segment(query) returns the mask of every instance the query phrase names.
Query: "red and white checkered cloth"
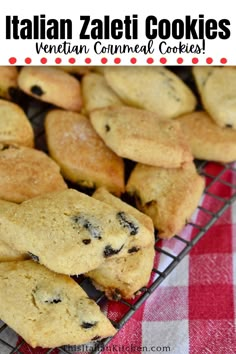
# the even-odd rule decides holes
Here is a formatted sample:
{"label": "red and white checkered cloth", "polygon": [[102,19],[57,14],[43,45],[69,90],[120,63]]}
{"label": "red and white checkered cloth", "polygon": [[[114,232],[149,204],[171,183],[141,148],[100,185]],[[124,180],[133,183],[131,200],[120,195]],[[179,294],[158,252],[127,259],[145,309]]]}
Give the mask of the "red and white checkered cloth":
{"label": "red and white checkered cloth", "polygon": [[[223,215],[210,229],[173,271],[163,282],[113,339],[104,351],[105,354],[113,352],[132,353],[140,353],[143,346],[143,352],[166,352],[173,354],[225,354],[236,353],[236,334],[235,330],[236,318],[236,203],[223,214]],[[219,182],[215,184],[208,190],[212,193],[216,192],[226,198],[230,197],[234,191],[229,187]],[[122,313],[122,304],[110,302],[107,309],[109,317],[114,320],[118,319]],[[220,202],[210,196],[205,196],[202,200],[202,206],[215,211],[220,207]],[[163,241],[161,245],[172,252],[179,253],[179,242],[175,239],[168,241]],[[203,225],[208,221],[206,214],[199,211],[194,216],[195,223]],[[228,171],[220,178],[236,185],[236,171],[234,174]],[[216,176],[222,168],[216,164],[209,164],[207,172]],[[26,345],[20,350],[27,354],[44,354],[45,350],[32,350]],[[160,255],[158,270],[165,269],[166,265],[166,257]],[[184,230],[184,237],[191,239],[192,235],[191,228]],[[52,354],[59,353],[55,349]]]}

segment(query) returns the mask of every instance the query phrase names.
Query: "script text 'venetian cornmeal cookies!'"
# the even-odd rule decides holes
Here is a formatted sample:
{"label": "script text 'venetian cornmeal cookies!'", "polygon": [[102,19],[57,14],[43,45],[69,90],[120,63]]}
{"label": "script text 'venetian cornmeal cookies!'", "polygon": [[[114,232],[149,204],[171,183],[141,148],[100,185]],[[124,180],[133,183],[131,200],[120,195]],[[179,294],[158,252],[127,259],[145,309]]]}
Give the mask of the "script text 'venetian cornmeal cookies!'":
{"label": "script text 'venetian cornmeal cookies!'", "polygon": [[0,263],[0,318],[18,333],[34,348],[38,346],[46,348],[52,348],[68,344],[75,345],[114,335],[117,332],[110,322],[100,310],[99,306],[94,302],[74,280],[67,276],[55,273],[32,261],[20,261],[18,262],[8,262]]}
{"label": "script text 'venetian cornmeal cookies!'", "polygon": [[78,80],[69,74],[61,70],[59,70],[53,67],[25,67],[22,68],[18,77],[18,84],[21,90],[22,90],[27,94],[45,102],[47,102],[59,107],[62,108],[73,111],[80,111],[82,106],[81,92],[80,88],[80,84]]}
{"label": "script text 'venetian cornmeal cookies!'", "polygon": [[75,190],[69,189],[61,192],[49,193],[39,197],[28,200],[22,203],[15,209],[11,209],[0,216],[0,239],[22,253],[27,253],[35,260],[56,272],[71,275],[76,275],[84,273],[96,268],[106,261],[109,258],[116,258],[129,255],[129,250],[134,247],[139,248],[143,248],[150,244],[150,237],[143,237],[143,233],[146,233],[146,228],[133,216]]}
{"label": "script text 'venetian cornmeal cookies!'", "polygon": [[154,225],[158,232],[159,238],[169,238],[180,232],[193,213],[197,206],[204,188],[204,181],[203,177],[199,176],[193,163],[189,163],[182,168],[174,169],[167,169],[139,164],[138,163],[132,172],[127,185],[127,191],[136,198],[137,207],[152,218]]}
{"label": "script text 'venetian cornmeal cookies!'", "polygon": [[180,123],[183,131],[191,149],[192,153],[195,158],[200,159],[212,161],[216,161],[226,163],[236,160],[236,131],[233,129],[225,127],[219,127],[207,113],[203,111],[199,111],[188,114],[182,116],[177,119]]}
{"label": "script text 'venetian cornmeal cookies!'", "polygon": [[201,98],[202,104],[204,108],[209,114],[216,123],[218,125],[221,127],[226,127],[236,129],[236,72],[235,68],[231,67],[205,67],[197,66],[193,68],[193,73]]}
{"label": "script text 'venetian cornmeal cookies!'", "polygon": [[163,119],[173,118],[178,116],[178,115],[190,112],[194,110],[197,102],[195,97],[187,85],[177,76],[172,72],[165,68],[161,67],[128,67],[107,67],[104,71],[105,78],[108,84],[127,105],[145,109],[149,111],[156,112]]}
{"label": "script text 'venetian cornmeal cookies!'", "polygon": [[18,203],[42,194],[54,191],[65,190],[67,187],[60,172],[59,167],[51,158],[42,151],[17,145],[1,144],[0,142],[0,199]]}
{"label": "script text 'venetian cornmeal cookies!'", "polygon": [[88,119],[84,116],[78,113],[59,110],[51,110],[46,117],[45,126],[47,143],[50,155],[60,165],[63,176],[68,180],[88,188],[92,188],[102,186],[106,186],[108,190],[118,195],[124,192],[124,163],[121,157],[117,156],[113,151],[108,148],[100,137],[96,132]]}
{"label": "script text 'venetian cornmeal cookies!'", "polygon": [[0,143],[17,144],[30,147],[34,147],[34,136],[33,129],[26,115],[20,106],[8,101],[0,99]]}
{"label": "script text 'venetian cornmeal cookies!'", "polygon": [[118,155],[124,158],[150,165],[171,168],[179,167],[192,160],[193,158],[188,145],[182,132],[179,123],[175,120],[161,120],[158,114],[139,109],[128,107],[109,107],[96,110],[90,113],[90,117],[92,124],[97,132],[108,146]]}

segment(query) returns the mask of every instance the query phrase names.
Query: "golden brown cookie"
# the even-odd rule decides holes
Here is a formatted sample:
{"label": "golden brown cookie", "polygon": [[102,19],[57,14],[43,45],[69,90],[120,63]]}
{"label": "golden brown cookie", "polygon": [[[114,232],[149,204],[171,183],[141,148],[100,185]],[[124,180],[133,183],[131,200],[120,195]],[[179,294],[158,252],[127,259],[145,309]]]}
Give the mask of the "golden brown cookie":
{"label": "golden brown cookie", "polygon": [[231,162],[236,160],[236,130],[229,128],[219,127],[206,112],[200,111],[202,112],[196,112],[179,117],[178,120],[180,123],[187,140],[190,146],[193,156],[196,158],[205,160],[216,161],[224,163]]}
{"label": "golden brown cookie", "polygon": [[88,342],[97,338],[102,338],[114,335],[117,332],[110,322],[101,311],[99,307],[84,291],[74,280],[67,276],[54,273],[42,266],[31,261],[21,261],[17,262],[6,262],[0,264],[0,318],[20,335],[29,344],[34,348],[38,346],[46,348],[51,348],[66,345],[76,345]]}
{"label": "golden brown cookie", "polygon": [[149,165],[171,168],[179,167],[193,159],[190,149],[180,128],[179,122],[172,120],[162,121],[157,114],[143,110],[129,107],[108,107],[91,112],[90,117],[92,124],[97,132],[108,146],[118,155],[122,157]]}
{"label": "golden brown cookie", "polygon": [[20,72],[18,78],[18,82],[19,86],[25,93],[38,99],[52,104],[59,107],[69,110],[74,111],[80,111],[82,104],[81,93],[80,88],[80,84],[78,80],[69,74],[63,71],[56,68],[50,67],[23,67]]}
{"label": "golden brown cookie", "polygon": [[94,110],[100,108],[117,105],[124,105],[123,103],[113,90],[109,87],[103,75],[96,73],[87,73],[82,79],[82,84],[81,86],[84,106],[85,112],[89,113]]}
{"label": "golden brown cookie", "polygon": [[126,104],[139,108],[145,109],[149,111],[156,112],[163,119],[167,119],[176,117],[182,114],[190,112],[194,110],[196,105],[196,98],[186,84],[178,77],[168,69],[161,67],[149,67],[145,66],[141,67],[136,67],[125,66],[121,67],[108,67],[104,68],[104,74],[108,84]]}
{"label": "golden brown cookie", "polygon": [[159,237],[164,238],[169,238],[180,232],[193,213],[197,206],[204,189],[204,181],[203,177],[199,176],[193,163],[188,163],[183,168],[173,169],[167,169],[137,164],[132,172],[127,185],[127,192],[135,196],[138,208],[152,218],[154,225],[157,228]]}
{"label": "golden brown cookie", "polygon": [[67,187],[60,173],[59,166],[48,156],[44,152],[37,150],[21,146],[5,144],[0,144],[0,198],[9,201],[19,203],[30,198],[49,192],[66,189]]}
{"label": "golden brown cookie", "polygon": [[47,114],[45,126],[46,131],[47,143],[50,154],[55,161],[60,165],[62,173],[65,178],[80,185],[93,188],[95,187],[104,186],[113,193],[120,195],[124,190],[124,164],[123,160],[110,150],[105,144],[96,132],[87,118],[81,114],[59,110],[53,110]]}
{"label": "golden brown cookie", "polygon": [[24,112],[19,106],[11,102],[4,100],[0,100],[0,143],[10,143],[17,144],[30,147],[34,147],[34,135],[32,126]]}
{"label": "golden brown cookie", "polygon": [[220,127],[236,129],[236,70],[231,67],[210,67],[212,68],[197,66],[193,68],[193,72],[197,85],[201,98],[202,103],[205,109],[209,114],[215,122]]}
{"label": "golden brown cookie", "polygon": [[18,71],[16,67],[14,66],[0,66],[0,97],[7,99],[11,99],[12,97],[12,91],[14,91],[17,87],[17,83]]}

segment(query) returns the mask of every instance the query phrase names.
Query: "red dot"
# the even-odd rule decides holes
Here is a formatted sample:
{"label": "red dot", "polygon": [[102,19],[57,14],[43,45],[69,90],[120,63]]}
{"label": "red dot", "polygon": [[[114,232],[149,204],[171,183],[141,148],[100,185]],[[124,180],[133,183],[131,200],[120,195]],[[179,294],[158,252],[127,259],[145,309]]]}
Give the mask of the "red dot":
{"label": "red dot", "polygon": [[60,64],[62,60],[60,59],[62,58],[56,58],[55,61],[56,64]]}
{"label": "red dot", "polygon": [[102,64],[106,64],[107,63],[107,59],[106,58],[102,58],[101,61]]}
{"label": "red dot", "polygon": [[74,59],[76,58],[70,58],[69,61],[70,64],[74,64],[76,60]]}
{"label": "red dot", "polygon": [[166,64],[167,60],[167,59],[163,57],[161,58],[160,59],[160,63],[162,64]]}
{"label": "red dot", "polygon": [[135,59],[134,57],[130,59],[130,61],[132,64],[136,64],[137,61],[136,58]]}
{"label": "red dot", "polygon": [[91,59],[90,58],[86,58],[85,61],[86,64],[90,64],[91,63]]}
{"label": "red dot", "polygon": [[41,62],[42,64],[46,64],[47,62],[47,60],[44,56],[42,59],[41,57]]}
{"label": "red dot", "polygon": [[25,57],[25,62],[26,64],[30,64],[32,60],[30,59],[32,58],[27,57],[26,59]]}
{"label": "red dot", "polygon": [[206,60],[207,65],[208,64],[212,64],[213,60],[211,57],[208,57]]}
{"label": "red dot", "polygon": [[182,64],[183,63],[183,59],[182,58],[178,58],[177,61],[178,64]]}
{"label": "red dot", "polygon": [[10,59],[9,57],[9,63],[11,64],[15,64],[16,62],[16,58],[15,57],[11,57]]}
{"label": "red dot", "polygon": [[120,64],[121,60],[120,58],[115,58],[114,61],[115,64]]}
{"label": "red dot", "polygon": [[198,58],[194,57],[193,59],[192,57],[192,62],[193,64],[197,64],[198,62]]}
{"label": "red dot", "polygon": [[221,61],[220,59],[221,64],[226,64],[227,63],[227,59],[225,58],[221,58]]}
{"label": "red dot", "polygon": [[148,64],[152,64],[154,62],[153,58],[148,58],[147,61]]}

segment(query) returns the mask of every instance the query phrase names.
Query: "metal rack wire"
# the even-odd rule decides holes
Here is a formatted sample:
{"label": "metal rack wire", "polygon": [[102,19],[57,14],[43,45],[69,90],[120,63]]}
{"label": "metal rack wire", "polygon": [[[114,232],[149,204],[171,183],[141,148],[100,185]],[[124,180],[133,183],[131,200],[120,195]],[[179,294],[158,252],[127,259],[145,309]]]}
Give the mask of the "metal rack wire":
{"label": "metal rack wire", "polygon": [[[123,311],[120,320],[116,322],[112,321],[115,327],[119,330],[132,316],[171,272],[176,268],[181,261],[227,209],[236,199],[236,185],[225,180],[226,174],[236,175],[236,168],[233,164],[219,165],[218,172],[214,175],[208,172],[209,163],[205,161],[196,161],[197,167],[200,174],[206,177],[207,184],[204,193],[208,198],[212,198],[215,203],[209,203],[209,207],[198,205],[198,213],[203,213],[205,217],[200,225],[193,220],[185,226],[185,231],[191,228],[191,238],[185,236],[189,233],[184,232],[179,235],[174,236],[175,242],[179,244],[179,252],[175,252],[161,240],[157,236],[155,248],[158,255],[166,258],[167,264],[165,268],[160,270],[159,265],[152,270],[153,279],[147,287],[141,289],[140,293],[134,300],[130,301],[121,300]],[[28,114],[35,130],[36,142],[36,147],[46,150],[43,125],[44,117],[44,112],[51,108],[47,105],[43,105],[33,102],[34,107],[34,111],[29,110]],[[9,354],[23,354],[27,345],[23,340],[19,340],[16,345],[12,343],[13,332],[7,325],[0,321],[0,353]],[[102,292],[97,291],[87,279],[82,278],[79,283],[99,305],[103,304],[108,301]],[[41,353],[48,354],[52,353],[68,354],[80,348],[78,347],[66,347],[62,348],[46,350]],[[94,342],[94,347],[89,351],[94,354],[102,352],[102,347],[107,345],[112,338],[108,338],[98,343]],[[222,195],[220,186],[228,187],[231,191],[231,198],[226,198]],[[34,353],[34,350],[30,348],[29,353]]]}

